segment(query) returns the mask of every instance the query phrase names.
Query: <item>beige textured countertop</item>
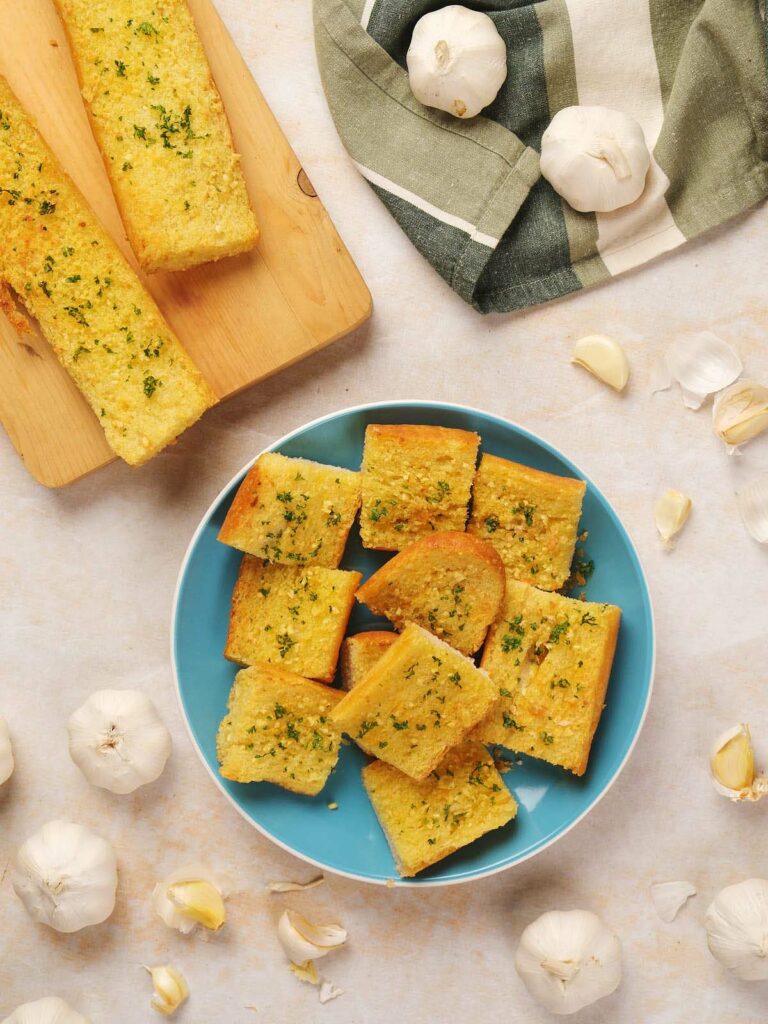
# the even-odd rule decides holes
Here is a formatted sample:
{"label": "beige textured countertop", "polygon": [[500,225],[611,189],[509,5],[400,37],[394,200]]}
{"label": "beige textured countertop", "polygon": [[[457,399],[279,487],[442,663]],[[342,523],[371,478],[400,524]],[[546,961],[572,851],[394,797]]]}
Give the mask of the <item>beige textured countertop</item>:
{"label": "beige textured countertop", "polygon": [[[768,805],[734,806],[713,794],[705,769],[708,746],[719,731],[741,720],[750,721],[764,765],[768,759],[768,555],[742,529],[733,498],[739,479],[768,465],[768,437],[754,443],[740,460],[729,460],[709,431],[709,411],[687,412],[674,392],[650,396],[647,377],[654,352],[678,333],[709,327],[739,347],[747,372],[768,382],[768,304],[765,269],[768,210],[764,208],[661,261],[603,287],[521,315],[482,319],[458,299],[420,258],[346,159],[330,121],[315,68],[309,0],[218,0],[220,9],[374,293],[374,320],[359,333],[210,413],[171,450],[139,472],[117,464],[62,492],[47,492],[27,475],[4,434],[0,436],[0,665],[0,711],[9,719],[17,756],[16,776],[0,797],[0,1019],[22,1001],[58,992],[98,1024],[150,1022],[149,983],[139,964],[173,962],[185,972],[193,995],[179,1020],[190,1024],[428,1022],[447,1024],[483,1019],[532,1024],[554,1019],[533,1005],[511,966],[523,926],[547,908],[587,907],[601,913],[625,944],[625,980],[616,995],[575,1017],[583,1024],[757,1024],[766,1020],[766,985],[728,979],[707,951],[702,923],[708,901],[722,885],[768,873],[765,842]],[[457,888],[394,891],[334,878],[311,892],[283,897],[263,894],[268,879],[311,877],[314,872],[258,835],[227,804],[197,761],[175,704],[168,658],[169,611],[177,570],[191,533],[217,490],[262,446],[303,422],[349,404],[397,397],[461,401],[515,419],[563,449],[609,496],[636,540],[654,592],[658,631],[656,692],[642,737],[624,774],[596,810],[560,842],[515,870]],[[14,850],[26,836],[57,815],[91,826],[115,844],[121,877],[117,910],[108,924],[63,937],[31,922],[11,890],[7,869]],[[174,736],[174,754],[161,781],[132,796],[118,797],[90,788],[68,758],[64,724],[69,714],[90,692],[108,684],[151,692]],[[204,859],[238,879],[226,931],[210,943],[178,936],[153,917],[147,898],[156,879],[187,859]],[[325,1006],[288,972],[272,927],[284,904],[345,922],[351,942],[325,969],[347,994]],[[634,371],[628,394],[618,397],[567,362],[574,338],[597,331],[613,334],[625,344]],[[674,553],[663,553],[654,535],[652,504],[667,485],[692,494],[695,512]],[[690,878],[700,891],[673,925],[661,923],[649,902],[650,883]]]}

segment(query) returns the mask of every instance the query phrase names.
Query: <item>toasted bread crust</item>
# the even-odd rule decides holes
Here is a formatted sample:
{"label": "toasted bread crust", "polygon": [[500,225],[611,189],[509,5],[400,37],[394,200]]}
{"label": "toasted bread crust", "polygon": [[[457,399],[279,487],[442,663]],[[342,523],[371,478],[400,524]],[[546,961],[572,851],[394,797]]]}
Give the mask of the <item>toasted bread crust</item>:
{"label": "toasted bread crust", "polygon": [[397,638],[397,633],[386,631],[366,631],[346,637],[342,645],[341,658],[341,665],[342,685],[345,690],[350,690],[361,681],[367,672],[394,642]]}

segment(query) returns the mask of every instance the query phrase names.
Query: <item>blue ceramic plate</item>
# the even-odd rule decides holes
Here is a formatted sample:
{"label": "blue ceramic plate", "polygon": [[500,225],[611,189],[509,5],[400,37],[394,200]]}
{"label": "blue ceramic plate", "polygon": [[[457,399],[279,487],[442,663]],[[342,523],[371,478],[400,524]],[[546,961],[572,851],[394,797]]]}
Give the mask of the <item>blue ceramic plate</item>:
{"label": "blue ceramic plate", "polygon": [[[231,594],[240,562],[239,553],[217,541],[217,534],[239,484],[250,466],[246,466],[218,495],[194,535],[181,568],[172,620],[172,655],[181,706],[198,753],[218,786],[246,819],[281,847],[324,869],[369,882],[426,885],[458,883],[491,874],[525,860],[550,845],[583,818],[618,777],[637,739],[650,701],[654,663],[654,628],[647,584],[634,547],[620,519],[599,490],[588,480],[581,527],[590,531],[586,551],[597,567],[587,586],[588,599],[621,605],[623,617],[606,707],[596,735],[586,776],[579,779],[564,771],[527,757],[503,777],[520,805],[517,819],[405,883],[399,882],[390,852],[359,778],[365,758],[355,746],[343,746],[339,763],[320,797],[299,797],[266,783],[239,784],[222,779],[217,772],[215,736],[237,668],[223,658]],[[278,440],[270,450],[358,470],[367,423],[433,424],[475,431],[481,435],[483,450],[557,474],[585,477],[578,468],[551,446],[520,427],[492,415],[459,406],[426,402],[401,402],[354,407],[318,420]],[[369,575],[387,559],[387,554],[363,550],[354,527],[342,566]],[[374,627],[378,621],[363,606],[354,608],[349,632]],[[338,810],[327,809],[331,800],[338,804]]]}

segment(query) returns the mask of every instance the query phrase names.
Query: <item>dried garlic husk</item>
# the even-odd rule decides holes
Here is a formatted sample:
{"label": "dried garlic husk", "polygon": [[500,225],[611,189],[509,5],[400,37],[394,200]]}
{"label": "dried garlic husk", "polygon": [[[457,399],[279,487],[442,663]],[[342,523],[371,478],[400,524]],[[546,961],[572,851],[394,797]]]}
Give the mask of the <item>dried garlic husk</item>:
{"label": "dried garlic husk", "polygon": [[165,924],[185,934],[191,933],[198,924],[210,931],[218,931],[225,922],[224,889],[220,878],[206,866],[198,863],[192,863],[172,872],[154,887],[152,898],[154,908]]}
{"label": "dried garlic husk", "polygon": [[680,384],[684,403],[688,408],[699,409],[709,395],[719,391],[733,383],[742,371],[742,363],[735,349],[712,332],[707,331],[682,337],[673,342],[667,353],[667,363],[671,375]]}
{"label": "dried garlic husk", "polygon": [[266,890],[271,893],[283,893],[297,891],[304,891],[316,887],[324,882],[324,876],[321,875],[305,883],[301,883],[289,881],[275,881],[267,883]]}
{"label": "dried garlic husk", "polygon": [[572,354],[572,363],[581,366],[602,382],[621,392],[627,384],[630,370],[626,353],[620,344],[612,338],[602,335],[591,335],[579,339],[574,346]]}
{"label": "dried garlic husk", "polygon": [[672,538],[683,528],[689,516],[692,506],[692,500],[681,492],[674,489],[668,489],[658,500],[655,507],[655,520],[658,531],[666,547],[671,547]]}
{"label": "dried garlic husk", "polygon": [[714,743],[710,758],[710,768],[714,786],[717,792],[736,802],[746,801],[753,802],[758,800],[768,793],[768,778],[755,776],[754,755],[748,724],[741,724],[722,733]]}
{"label": "dried garlic husk", "polygon": [[344,994],[344,990],[335,986],[333,983],[326,979],[321,982],[319,993],[319,1000],[322,1005]]}
{"label": "dried garlic husk", "polygon": [[718,437],[732,450],[753,439],[768,428],[768,389],[756,382],[745,379],[741,379],[716,396],[713,408],[713,428]]}
{"label": "dried garlic husk", "polygon": [[660,918],[670,924],[675,918],[688,899],[696,894],[696,888],[688,881],[672,881],[670,882],[656,883],[651,886],[651,896],[656,910]]}
{"label": "dried garlic husk", "polygon": [[173,1014],[189,996],[189,989],[183,976],[173,967],[169,965],[143,968],[150,974],[154,989],[154,994],[151,1001],[151,1007],[163,1015],[169,1016]]}
{"label": "dried garlic husk", "polygon": [[347,941],[347,932],[340,924],[315,925],[293,911],[285,909],[278,922],[278,937],[289,959],[293,964],[302,965],[326,955],[342,946]]}
{"label": "dried garlic husk", "polygon": [[737,504],[744,524],[753,538],[762,544],[768,544],[768,472],[752,480],[747,486],[737,493]]}

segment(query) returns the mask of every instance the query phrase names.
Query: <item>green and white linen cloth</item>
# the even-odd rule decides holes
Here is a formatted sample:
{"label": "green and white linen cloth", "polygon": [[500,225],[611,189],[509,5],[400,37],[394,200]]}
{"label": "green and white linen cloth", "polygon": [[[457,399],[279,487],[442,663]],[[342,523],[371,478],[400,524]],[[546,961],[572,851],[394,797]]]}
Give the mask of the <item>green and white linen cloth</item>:
{"label": "green and white linen cloth", "polygon": [[[418,104],[409,89],[404,57],[418,17],[445,4],[428,0],[315,0],[316,45],[323,84],[340,137],[358,168],[423,255],[464,299],[483,312],[519,309],[584,288],[642,264],[752,206],[768,195],[768,80],[765,29],[758,0],[469,0],[468,5],[490,14],[507,45],[509,70],[505,85],[485,115],[465,122]],[[538,155],[542,134],[555,112],[573,104],[609,106],[632,114],[641,124],[654,157],[643,196],[630,207],[608,214],[577,214],[539,176]]]}

